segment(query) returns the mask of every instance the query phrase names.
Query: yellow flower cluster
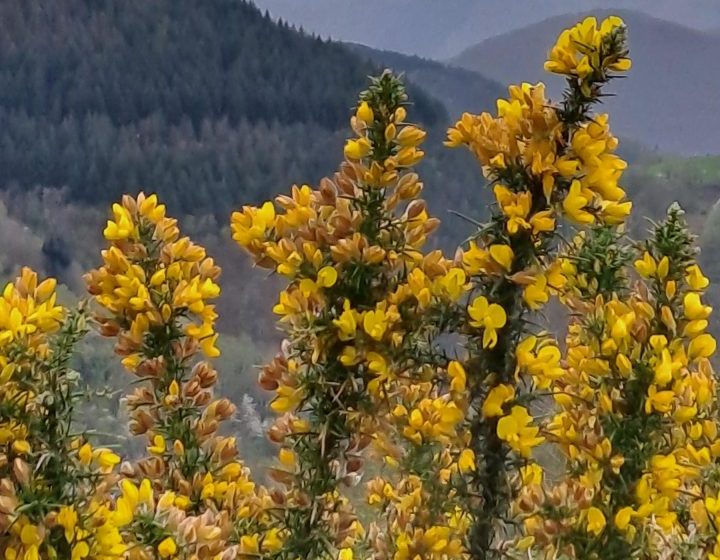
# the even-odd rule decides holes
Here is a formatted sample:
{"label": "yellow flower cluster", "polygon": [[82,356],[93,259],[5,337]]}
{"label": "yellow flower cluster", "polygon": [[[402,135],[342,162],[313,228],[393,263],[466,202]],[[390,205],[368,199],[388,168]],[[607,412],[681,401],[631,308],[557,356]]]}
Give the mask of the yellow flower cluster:
{"label": "yellow flower cluster", "polygon": [[[498,101],[498,115],[494,117],[488,113],[477,115],[465,114],[449,132],[448,146],[466,145],[478,159],[487,178],[495,182],[494,192],[497,203],[507,222],[507,235],[514,236],[522,232],[529,232],[535,237],[555,229],[555,214],[559,211],[577,224],[591,224],[597,221],[612,224],[622,223],[631,210],[631,203],[625,200],[625,193],[618,183],[627,164],[615,154],[618,142],[610,132],[607,115],[598,115],[584,123],[567,121],[567,108],[553,106],[545,97],[543,84],[532,85],[525,83],[520,86],[510,86],[510,99]],[[528,184],[538,185],[528,190]]]}
{"label": "yellow flower cluster", "polygon": [[117,352],[124,357],[123,364],[132,371],[136,371],[142,359],[142,348],[147,337],[156,337],[165,326],[177,323],[182,332],[169,332],[168,337],[176,339],[183,335],[193,346],[198,345],[207,357],[215,357],[220,354],[215,345],[217,335],[214,330],[214,323],[217,316],[213,305],[206,303],[219,295],[220,289],[216,283],[220,270],[207,255],[203,248],[194,244],[186,237],[181,238],[176,220],[166,217],[164,205],[158,203],[156,195],[147,196],[140,194],[136,200],[126,194],[121,204],[113,204],[113,220],[109,221],[103,233],[111,245],[102,253],[104,266],[89,273],[86,277],[89,291],[103,307],[112,313],[112,318],[102,319],[104,335],[118,337]]}
{"label": "yellow flower cluster", "polygon": [[[605,39],[589,63],[603,70],[583,75],[582,80],[569,80],[561,105],[554,105],[546,98],[544,84],[510,86],[508,98],[497,101],[497,114],[464,115],[448,133],[448,147],[465,146],[475,155],[491,185],[495,200],[491,222],[480,227],[475,238],[461,256],[463,268],[469,278],[470,296],[465,312],[464,331],[467,336],[469,383],[474,398],[470,405],[481,413],[473,415],[468,430],[472,435],[472,448],[480,459],[467,504],[475,519],[469,543],[471,553],[481,558],[494,546],[504,546],[494,535],[504,531],[499,520],[507,517],[507,505],[522,487],[521,478],[506,475],[523,465],[533,467],[532,450],[546,440],[522,400],[527,400],[522,385],[545,390],[564,374],[559,347],[548,335],[533,335],[527,325],[527,316],[541,309],[554,294],[566,294],[568,262],[557,259],[556,222],[561,216],[577,224],[622,224],[632,208],[619,184],[626,164],[615,153],[618,141],[610,132],[607,115],[592,115],[590,109],[600,98],[601,88],[613,75],[630,67],[615,62],[626,55],[623,23],[614,17],[603,23],[597,37],[612,36],[612,41]],[[571,75],[571,70],[555,65],[547,69]],[[564,34],[553,51],[557,53],[565,40]]]}
{"label": "yellow flower cluster", "polygon": [[[15,351],[23,353],[36,352],[43,354],[47,351],[47,335],[55,332],[60,328],[65,312],[63,308],[56,304],[55,279],[46,279],[38,284],[37,274],[28,268],[24,268],[15,283],[8,283],[3,290],[0,300],[0,347],[3,353],[2,364],[4,370],[7,365],[8,355]],[[3,378],[12,374],[3,372]]]}
{"label": "yellow flower cluster", "polygon": [[25,267],[15,282],[6,285],[0,299],[0,548],[7,559],[69,558],[78,560],[91,554],[98,559],[115,558],[124,551],[120,536],[103,516],[99,500],[106,499],[110,472],[119,462],[119,457],[106,448],[94,449],[81,439],[70,436],[71,412],[77,390],[76,379],[67,367],[74,344],[86,332],[82,313],[70,312],[56,304],[56,281],[50,278],[40,282],[35,272]]}
{"label": "yellow flower cluster", "polygon": [[[465,549],[464,539],[469,529],[469,518],[459,509],[447,512],[441,517],[431,510],[445,507],[436,501],[441,498],[428,491],[428,483],[422,480],[422,476],[412,474],[404,477],[395,486],[380,478],[371,481],[368,487],[368,499],[371,504],[377,505],[393,517],[391,541],[389,549],[385,549],[377,543],[375,547],[375,556],[397,560],[413,560],[417,558],[426,558],[430,560],[441,560],[447,558],[469,558]],[[436,462],[443,459],[450,463],[450,458],[446,456],[433,459]],[[377,540],[388,537],[379,534]]]}
{"label": "yellow flower cluster", "polygon": [[[666,221],[658,226],[635,265],[644,286],[629,292],[625,276],[618,274],[615,290],[584,299],[569,297],[567,302],[578,315],[570,328],[567,341],[566,367],[559,367],[549,380],[557,411],[545,427],[547,438],[561,448],[567,460],[567,477],[552,488],[524,488],[517,505],[525,521],[526,544],[542,548],[547,555],[563,550],[573,558],[626,558],[641,554],[660,559],[669,542],[699,553],[714,547],[715,534],[710,519],[714,496],[705,499],[706,492],[717,492],[711,473],[720,450],[717,421],[716,381],[709,359],[715,352],[716,340],[706,331],[711,308],[702,303],[702,293],[709,283],[693,259],[692,241],[678,209],[672,208]],[[596,265],[604,259],[604,231],[584,237],[584,245],[592,245],[599,236],[600,244],[584,253],[595,256],[596,277],[607,273]],[[698,538],[699,531],[707,531],[703,539]]]}
{"label": "yellow flower cluster", "polygon": [[466,540],[471,518],[463,511],[456,487],[465,485],[475,470],[475,454],[467,446],[467,438],[463,426],[467,412],[466,372],[458,361],[450,361],[446,369],[434,373],[428,371],[427,379],[443,380],[448,384],[445,389],[434,387],[431,381],[422,382],[422,373],[406,367],[394,381],[386,385],[387,398],[396,403],[389,419],[390,426],[384,429],[378,443],[386,452],[385,461],[397,469],[400,479],[392,471],[371,481],[368,487],[368,501],[379,508],[391,520],[384,532],[376,525],[371,528],[376,557],[398,560],[410,560],[418,557],[439,560],[446,558],[467,558]]}
{"label": "yellow flower cluster", "polygon": [[599,27],[596,18],[590,16],[573,27],[562,32],[549,54],[545,67],[547,71],[573,77],[583,85],[583,90],[587,95],[593,82],[603,80],[609,72],[624,72],[630,69],[631,61],[627,56],[627,50],[623,47],[625,31],[622,20],[616,16],[611,16],[602,21]]}
{"label": "yellow flower cluster", "polygon": [[[394,488],[393,493],[369,500],[384,511],[387,524],[374,523],[367,536],[377,558],[412,558],[432,552],[438,560],[459,549],[465,526],[459,522],[448,484],[450,476],[461,476],[458,427],[465,417],[465,374],[460,363],[449,363],[433,345],[439,330],[432,318],[457,304],[466,291],[466,273],[436,252],[425,255],[420,250],[438,223],[417,197],[423,185],[412,167],[421,160],[425,132],[407,121],[404,90],[397,78],[385,72],[362,95],[351,124],[356,136],[345,144],[346,161],[333,179],[323,180],[316,191],[306,185],[257,208],[246,207],[232,216],[233,238],[254,256],[258,265],[269,267],[291,280],[274,309],[288,335],[284,350],[261,374],[261,385],[277,394],[270,406],[282,416],[270,434],[282,446],[275,478],[288,484],[288,501],[307,502],[303,494],[312,488],[313,498],[323,497],[322,508],[339,507],[330,500],[340,483],[355,484],[361,476],[361,450],[372,440],[392,471],[389,480],[375,479],[370,486]],[[331,523],[315,513],[315,525],[294,537],[313,544],[323,530],[342,554],[360,553],[363,531],[352,516]],[[295,549],[317,557],[333,557],[333,550],[309,545]],[[439,472],[435,481],[428,481],[427,467]],[[435,509],[424,508],[431,496],[439,504]],[[296,506],[287,516],[309,514]],[[357,529],[353,532],[338,529],[338,522]],[[446,541],[434,539],[447,534]]]}
{"label": "yellow flower cluster", "polygon": [[221,293],[217,281],[220,271],[201,247],[181,236],[175,220],[167,217],[156,196],[140,194],[136,200],[128,196],[113,206],[113,220],[109,221],[104,233],[111,246],[103,252],[104,266],[87,274],[88,290],[109,314],[97,316],[103,335],[117,337],[116,352],[124,357],[123,364],[143,382],[127,397],[131,433],[146,435],[148,456],[133,464],[123,465],[122,497],[109,506],[111,522],[120,530],[129,548],[129,558],[209,558],[276,550],[281,546],[277,532],[264,532],[267,510],[273,503],[265,489],[256,489],[238,455],[235,438],[218,434],[219,424],[233,416],[236,407],[226,399],[213,399],[212,390],[219,376],[210,363],[197,359],[200,352],[209,358],[217,356],[214,306],[209,302]]}

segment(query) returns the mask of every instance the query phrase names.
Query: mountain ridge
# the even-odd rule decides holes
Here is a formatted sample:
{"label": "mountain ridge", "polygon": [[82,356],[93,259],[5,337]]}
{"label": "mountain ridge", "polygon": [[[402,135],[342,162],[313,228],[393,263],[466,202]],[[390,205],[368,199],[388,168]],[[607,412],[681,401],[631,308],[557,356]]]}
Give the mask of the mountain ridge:
{"label": "mountain ridge", "polygon": [[[641,141],[651,137],[659,150],[686,155],[700,155],[720,152],[720,113],[708,92],[720,91],[720,73],[710,71],[717,66],[717,54],[720,50],[720,35],[700,31],[638,12],[623,10],[603,10],[594,14],[620,14],[628,24],[629,42],[633,66],[627,77],[612,84],[609,89],[618,96],[606,100],[603,110],[609,111],[617,133]],[[486,40],[463,51],[448,62],[505,83],[524,81],[542,81],[547,84],[550,95],[557,99],[563,85],[563,80],[543,72],[543,64],[550,46],[554,43],[559,31],[582,18],[586,14],[566,14],[546,19],[527,27]],[[665,67],[667,72],[657,71]]]}
{"label": "mountain ridge", "polygon": [[[365,43],[375,48],[441,59],[449,58],[467,47],[484,39],[536,23],[546,18],[565,13],[604,9],[608,3],[604,0],[514,0],[510,2],[503,0],[444,0],[440,3],[436,0],[367,0],[357,3],[345,0],[255,0],[256,4],[278,17],[291,21],[323,36],[339,40]],[[617,9],[633,9],[671,21],[681,22],[696,29],[720,28],[720,5],[714,0],[693,0],[691,9],[676,0],[614,0]]]}
{"label": "mountain ridge", "polygon": [[494,109],[497,98],[506,94],[506,87],[500,83],[471,70],[450,65],[423,57],[407,55],[393,51],[374,49],[366,45],[355,43],[344,43],[347,47],[376,64],[403,73],[411,83],[416,84],[433,97],[443,102],[452,120],[456,119],[464,112],[480,112]]}

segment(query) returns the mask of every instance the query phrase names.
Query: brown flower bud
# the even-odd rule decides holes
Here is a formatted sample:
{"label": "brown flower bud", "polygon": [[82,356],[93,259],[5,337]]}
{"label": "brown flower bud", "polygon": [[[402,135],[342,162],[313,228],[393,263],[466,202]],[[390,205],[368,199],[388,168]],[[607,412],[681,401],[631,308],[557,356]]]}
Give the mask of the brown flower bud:
{"label": "brown flower bud", "polygon": [[27,486],[30,481],[30,474],[31,476],[30,468],[26,462],[22,459],[18,457],[14,459],[13,464],[13,472],[15,479],[19,485],[23,486]]}
{"label": "brown flower bud", "polygon": [[197,378],[199,383],[202,388],[207,388],[211,387],[216,383],[218,376],[217,371],[207,362],[204,361],[200,362],[193,368],[192,375]]}
{"label": "brown flower bud", "polygon": [[136,372],[138,376],[145,377],[161,377],[166,371],[166,366],[164,357],[160,356],[155,358],[143,360],[138,366]]}
{"label": "brown flower bud", "polygon": [[4,495],[0,497],[0,514],[6,515],[10,515],[14,514],[16,509],[18,505],[17,499],[14,495],[12,496]]}
{"label": "brown flower bud", "polygon": [[7,496],[14,496],[16,493],[16,489],[14,483],[9,478],[0,479],[0,495]]}
{"label": "brown flower bud", "polygon": [[151,415],[144,409],[136,409],[131,413],[130,430],[134,435],[139,435],[147,433],[155,424],[155,421]]}
{"label": "brown flower bud", "polygon": [[279,385],[278,380],[272,376],[272,374],[265,367],[260,373],[258,379],[258,383],[263,390],[269,391],[273,391],[277,389]]}
{"label": "brown flower bud", "polygon": [[201,407],[207,405],[212,399],[212,394],[208,391],[203,391],[194,396],[193,402],[196,406]]}
{"label": "brown flower bud", "polygon": [[184,385],[183,390],[183,395],[187,398],[192,399],[198,395],[201,390],[201,386],[198,379],[194,378]]}
{"label": "brown flower bud", "polygon": [[283,484],[288,485],[292,483],[293,477],[292,473],[283,470],[271,468],[268,472],[268,476],[274,481]]}
{"label": "brown flower bud", "polygon": [[107,337],[114,337],[118,335],[121,329],[119,325],[114,321],[108,320],[100,322],[99,332],[102,336]]}
{"label": "brown flower bud", "polygon": [[406,209],[404,218],[408,220],[412,220],[416,218],[426,211],[426,203],[421,200],[414,200],[409,203]]}
{"label": "brown flower bud", "polygon": [[544,531],[549,535],[557,535],[560,531],[560,526],[556,520],[548,519],[544,521],[543,526]]}
{"label": "brown flower bud", "polygon": [[270,490],[270,497],[273,503],[279,506],[283,506],[287,500],[287,496],[285,492],[278,488]]}
{"label": "brown flower bud", "polygon": [[132,463],[125,461],[121,464],[120,473],[124,476],[128,478],[132,478],[136,477],[136,471],[132,464]]}

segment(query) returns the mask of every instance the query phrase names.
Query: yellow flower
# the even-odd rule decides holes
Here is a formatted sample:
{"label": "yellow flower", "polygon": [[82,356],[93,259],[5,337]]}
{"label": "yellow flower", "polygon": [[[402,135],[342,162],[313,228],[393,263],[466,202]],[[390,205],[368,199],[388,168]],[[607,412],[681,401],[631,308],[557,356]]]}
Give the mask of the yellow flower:
{"label": "yellow flower", "polygon": [[657,268],[657,263],[647,250],[643,255],[642,259],[636,260],[634,264],[636,269],[640,275],[646,278],[650,278],[655,275]]}
{"label": "yellow flower", "polygon": [[357,350],[354,346],[345,346],[340,355],[340,362],[347,367],[358,364],[361,360],[361,357]]}
{"label": "yellow flower", "polygon": [[110,469],[116,465],[120,463],[120,457],[108,449],[103,448],[99,449],[96,449],[93,453],[94,458],[97,462],[100,467],[106,469]]}
{"label": "yellow flower", "polygon": [[112,208],[114,219],[107,222],[107,225],[103,233],[105,238],[110,241],[115,241],[127,239],[134,235],[136,231],[135,224],[132,218],[126,208],[119,204],[115,203]]}
{"label": "yellow flower", "polygon": [[461,392],[465,391],[467,378],[465,369],[461,363],[457,361],[451,361],[448,366],[448,374],[451,379],[451,390],[457,392]]}
{"label": "yellow flower", "polygon": [[338,275],[337,270],[330,266],[326,266],[319,270],[317,276],[317,284],[321,287],[326,288],[334,286],[337,281]]}
{"label": "yellow flower", "polygon": [[371,124],[374,119],[374,113],[372,109],[366,101],[362,101],[358,107],[356,113],[357,118],[366,124]]}
{"label": "yellow flower", "polygon": [[716,349],[716,341],[712,335],[706,333],[700,335],[693,339],[691,341],[688,348],[688,359],[693,360],[699,358],[707,358],[713,355]]}
{"label": "yellow flower", "polygon": [[502,244],[495,244],[490,246],[489,253],[493,260],[505,270],[510,271],[514,257],[514,254],[510,246]]}
{"label": "yellow flower", "polygon": [[708,319],[712,311],[712,306],[703,305],[699,294],[695,292],[689,292],[684,296],[683,305],[685,317],[691,321]]}
{"label": "yellow flower", "polygon": [[672,379],[673,375],[674,365],[669,351],[666,347],[661,353],[660,359],[656,364],[654,368],[654,383],[659,386],[662,387],[666,386]]}
{"label": "yellow flower", "polygon": [[402,128],[400,132],[397,136],[396,141],[401,147],[415,147],[422,143],[425,138],[427,133],[423,130],[414,126],[409,125]]}
{"label": "yellow flower", "polygon": [[73,546],[71,554],[71,560],[81,560],[85,558],[89,557],[90,552],[90,548],[87,542],[81,541]]}
{"label": "yellow flower", "polygon": [[543,483],[544,473],[542,467],[536,463],[531,463],[520,468],[520,477],[524,486],[535,485],[539,485]]}
{"label": "yellow flower", "polygon": [[273,553],[282,550],[283,542],[279,534],[280,531],[276,528],[271,528],[264,536],[262,542],[262,551]]}
{"label": "yellow flower", "polygon": [[276,396],[270,404],[272,410],[280,414],[294,410],[304,397],[303,389],[296,389],[282,384],[276,391]]}
{"label": "yellow flower", "polygon": [[529,458],[532,448],[540,444],[544,441],[544,437],[538,436],[539,428],[531,425],[532,419],[525,407],[515,405],[512,409],[510,415],[502,417],[498,422],[497,427],[497,434],[499,438],[507,442],[510,447],[524,457]]}
{"label": "yellow flower", "polygon": [[256,555],[259,550],[259,538],[257,534],[252,535],[243,535],[240,540],[240,549],[241,555]]}
{"label": "yellow flower", "polygon": [[532,203],[532,196],[530,192],[526,191],[518,193],[513,192],[508,188],[499,184],[494,187],[494,193],[497,201],[507,219],[506,224],[508,233],[512,235],[516,234],[520,229],[525,230],[531,227],[530,223],[526,219],[530,211]]}
{"label": "yellow flower", "polygon": [[307,297],[318,292],[320,289],[332,287],[337,282],[338,274],[336,269],[330,266],[325,266],[317,272],[316,280],[309,278],[305,278],[301,280],[298,287],[302,294]]}
{"label": "yellow flower", "polygon": [[377,309],[365,312],[363,318],[363,329],[370,337],[377,341],[382,340],[389,325],[387,316],[384,307],[378,307]]}
{"label": "yellow flower", "polygon": [[697,265],[690,265],[686,270],[686,280],[691,289],[699,291],[705,289],[709,284],[708,278],[704,276],[699,266]]}
{"label": "yellow flower", "polygon": [[244,207],[242,211],[233,213],[231,219],[231,227],[234,240],[243,247],[247,247],[251,246],[253,242],[264,240],[268,230],[274,227],[276,216],[274,204],[267,200],[260,208]]}
{"label": "yellow flower", "polygon": [[360,317],[359,313],[351,308],[351,302],[346,298],[343,303],[343,311],[338,318],[333,320],[333,324],[338,328],[338,338],[343,341],[352,340],[355,336],[357,331],[358,321]]}
{"label": "yellow flower", "polygon": [[78,515],[73,506],[65,506],[60,509],[57,518],[57,522],[59,526],[63,527],[66,540],[69,544],[73,541],[78,520]]}
{"label": "yellow flower", "polygon": [[621,202],[609,201],[603,201],[601,205],[601,215],[605,224],[614,225],[618,225],[624,223],[627,217],[631,214],[632,208],[632,202],[628,201]]}
{"label": "yellow flower", "polygon": [[532,215],[529,221],[531,227],[534,235],[545,232],[550,232],[555,230],[555,221],[552,210],[543,210]]}
{"label": "yellow flower", "polygon": [[162,540],[158,546],[158,552],[161,558],[168,558],[176,554],[177,550],[177,546],[175,542],[172,537],[167,537],[163,540]]}
{"label": "yellow flower", "polygon": [[606,519],[602,511],[597,508],[593,506],[587,510],[587,530],[588,532],[597,536],[602,532],[606,525]]}
{"label": "yellow flower", "polygon": [[648,395],[645,402],[645,412],[649,414],[655,411],[663,413],[670,411],[672,402],[674,398],[674,393],[671,391],[658,391],[656,385],[651,385],[648,389]]}
{"label": "yellow flower", "polygon": [[25,455],[29,454],[32,450],[30,443],[26,440],[15,440],[12,445],[13,452],[19,455]]}
{"label": "yellow flower", "polygon": [[166,449],[166,443],[164,437],[161,435],[154,435],[152,441],[152,445],[148,447],[148,452],[154,455],[161,455],[165,453]]}
{"label": "yellow flower", "polygon": [[482,414],[484,418],[500,416],[504,415],[503,405],[515,399],[515,390],[513,386],[501,384],[492,388],[485,399],[482,406]]}
{"label": "yellow flower", "polygon": [[629,507],[624,507],[618,511],[615,516],[614,521],[615,526],[620,530],[623,531],[627,528],[631,520],[634,513],[633,508]]}
{"label": "yellow flower", "polygon": [[38,545],[37,544],[33,544],[27,547],[24,555],[22,560],[40,560]]}
{"label": "yellow flower", "polygon": [[550,52],[545,65],[546,71],[575,77],[583,81],[597,72],[607,70],[615,72],[624,72],[630,69],[632,61],[621,53],[607,53],[603,48],[606,37],[624,25],[623,20],[616,16],[610,16],[598,27],[596,18],[592,17],[587,18],[573,27],[562,32]]}
{"label": "yellow flower", "polygon": [[20,537],[22,544],[26,545],[38,545],[43,541],[37,526],[31,524],[26,522],[20,530]]}
{"label": "yellow flower", "polygon": [[476,470],[476,458],[474,452],[470,449],[464,449],[460,454],[458,458],[458,468],[461,473],[465,474]]}
{"label": "yellow flower", "polygon": [[283,466],[290,467],[294,467],[296,459],[295,454],[293,451],[287,448],[283,447],[280,451],[278,457],[280,462]]}
{"label": "yellow flower", "polygon": [[385,383],[390,377],[391,373],[387,362],[383,356],[376,352],[369,352],[366,357],[369,370],[373,373],[376,377],[368,383],[368,390],[372,393],[376,393],[383,383]]}
{"label": "yellow flower", "polygon": [[205,356],[209,358],[215,358],[220,356],[220,350],[216,347],[217,340],[219,335],[216,333],[212,335],[204,337],[200,341],[200,348]]}
{"label": "yellow flower", "polygon": [[368,156],[372,150],[372,146],[370,142],[367,138],[361,138],[354,140],[348,140],[345,146],[344,151],[347,158],[354,160],[359,160]]}
{"label": "yellow flower", "polygon": [[465,291],[466,283],[466,275],[464,270],[460,268],[451,268],[447,273],[437,280],[437,284],[441,288],[443,293],[448,296],[451,300],[455,301],[459,299]]}
{"label": "yellow flower", "polygon": [[549,292],[547,278],[543,272],[535,276],[533,282],[525,287],[523,294],[523,298],[530,309],[537,310],[549,301]]}
{"label": "yellow flower", "polygon": [[587,193],[583,191],[580,181],[574,180],[563,202],[563,208],[567,216],[572,220],[580,224],[592,224],[595,220],[594,216],[585,209],[591,201],[591,197]]}
{"label": "yellow flower", "polygon": [[505,311],[499,304],[490,304],[485,296],[477,296],[468,308],[468,313],[471,318],[470,325],[479,328],[484,329],[483,338],[483,348],[493,348],[497,343],[498,338],[497,334],[497,330],[505,326],[507,318]]}
{"label": "yellow flower", "polygon": [[[556,345],[550,341],[543,341],[538,344],[538,338],[531,335],[518,344],[516,351],[517,365],[518,372],[524,370],[534,378],[535,385],[539,388],[544,389],[549,388],[553,381],[561,377],[566,371],[560,366],[561,354],[560,350]],[[534,352],[537,345],[537,353]]]}
{"label": "yellow flower", "polygon": [[152,223],[156,224],[162,220],[165,216],[166,207],[162,204],[159,204],[158,198],[156,194],[153,194],[144,198],[140,197],[138,199],[139,205],[138,209],[140,215],[145,217]]}

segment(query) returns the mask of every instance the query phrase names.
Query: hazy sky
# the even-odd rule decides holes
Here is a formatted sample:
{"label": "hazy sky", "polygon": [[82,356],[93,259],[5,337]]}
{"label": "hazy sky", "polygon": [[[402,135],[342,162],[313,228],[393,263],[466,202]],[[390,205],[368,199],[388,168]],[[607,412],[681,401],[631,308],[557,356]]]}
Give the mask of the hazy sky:
{"label": "hazy sky", "polygon": [[720,34],[720,0],[443,0],[254,0],[259,7],[313,32],[340,40],[357,42],[380,48],[440,59],[449,58],[467,47],[489,37],[562,13],[580,12],[600,8],[636,9],[657,17],[705,30],[716,30]]}

